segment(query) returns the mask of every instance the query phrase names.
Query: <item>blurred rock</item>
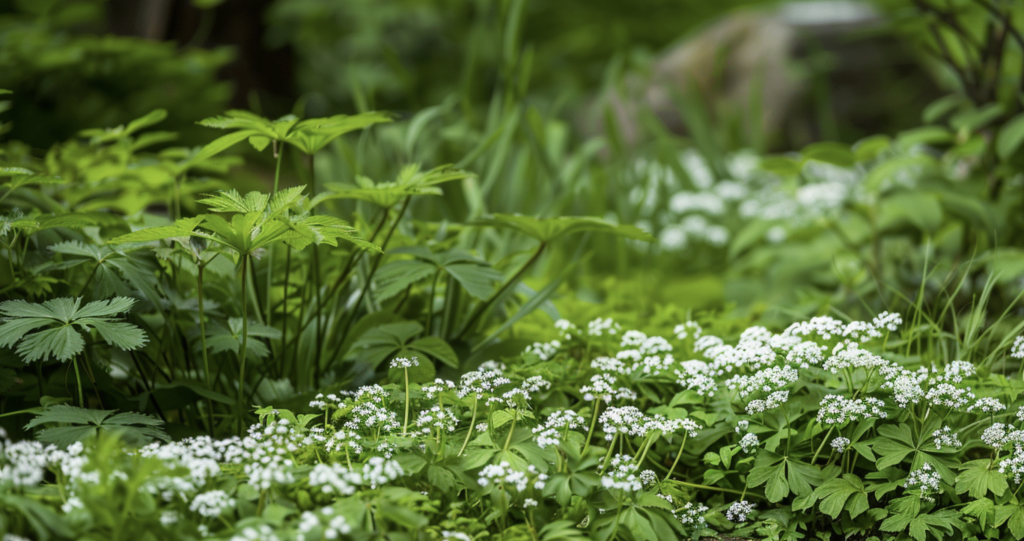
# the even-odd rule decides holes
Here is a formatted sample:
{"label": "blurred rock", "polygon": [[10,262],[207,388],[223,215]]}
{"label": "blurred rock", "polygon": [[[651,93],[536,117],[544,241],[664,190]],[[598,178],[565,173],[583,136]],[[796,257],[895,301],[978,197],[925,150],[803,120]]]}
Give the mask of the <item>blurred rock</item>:
{"label": "blurred rock", "polygon": [[746,10],[724,17],[662,52],[644,73],[628,72],[616,87],[607,90],[587,107],[581,127],[586,135],[605,133],[605,121],[610,113],[626,146],[634,146],[644,138],[641,116],[648,109],[666,128],[677,134],[691,134],[685,112],[687,103],[701,110],[716,133],[727,132],[736,146],[750,146],[753,141],[766,141],[771,148],[794,148],[821,139],[853,140],[864,135],[914,125],[927,96],[938,95],[918,61],[898,39],[886,30],[885,20],[866,3],[842,0],[787,3],[772,10]]}

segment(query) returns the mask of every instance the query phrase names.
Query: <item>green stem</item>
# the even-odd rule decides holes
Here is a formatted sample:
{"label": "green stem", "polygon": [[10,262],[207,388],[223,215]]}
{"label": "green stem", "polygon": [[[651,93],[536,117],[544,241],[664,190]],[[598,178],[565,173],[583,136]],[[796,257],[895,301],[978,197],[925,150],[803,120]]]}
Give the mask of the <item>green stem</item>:
{"label": "green stem", "polygon": [[[272,305],[271,296],[273,273],[273,263],[274,249],[272,244],[268,249],[268,256],[266,288],[265,305],[265,322],[267,326],[272,326]],[[278,192],[280,174],[283,152],[279,151],[277,140],[273,141],[273,151],[276,161],[274,182],[272,194],[272,198]]]}
{"label": "green stem", "polygon": [[671,476],[675,469],[681,457],[688,435],[689,434],[684,434],[677,456],[668,472],[664,478],[665,482],[671,479]]}
{"label": "green stem", "polygon": [[409,419],[410,406],[409,393],[409,386],[408,367],[403,369],[404,374],[405,390],[405,409],[403,429],[403,436],[407,434],[407,430]]}
{"label": "green stem", "polygon": [[[197,291],[199,320],[201,339],[201,343],[205,376],[208,389],[213,390],[208,358],[204,310],[203,281],[203,276],[205,263],[199,263],[197,275]],[[207,404],[209,420],[209,431],[211,436],[213,436],[214,428],[214,420],[212,400],[207,396]]]}
{"label": "green stem", "polygon": [[600,399],[595,398],[594,403],[594,409],[591,421],[590,426],[585,444],[581,452],[581,456],[584,456],[591,442],[595,427],[598,416],[598,413],[600,405]]}
{"label": "green stem", "polygon": [[517,410],[515,410],[513,414],[513,418],[506,441],[505,441],[502,453],[503,454],[508,451],[510,444],[512,436],[513,435],[517,419]]}
{"label": "green stem", "polygon": [[474,401],[471,421],[469,426],[469,430],[467,434],[463,444],[460,449],[457,457],[461,456],[469,442],[474,430],[475,422],[477,416],[478,404],[479,400],[477,397]]}
{"label": "green stem", "polygon": [[828,441],[828,437],[831,433],[835,426],[829,428],[824,437],[821,443],[813,456],[809,464],[814,464],[817,457],[820,453],[822,449]]}
{"label": "green stem", "polygon": [[238,395],[238,401],[240,425],[240,433],[244,430],[243,426],[244,410],[243,402],[245,381],[245,371],[248,339],[247,288],[247,279],[248,253],[242,256],[242,270],[241,274],[242,278],[242,342],[239,357],[240,366],[239,370]]}
{"label": "green stem", "polygon": [[618,435],[617,433],[609,443],[608,450],[605,457],[600,471],[603,473],[607,467],[610,461],[616,439],[618,439]]}
{"label": "green stem", "polygon": [[425,329],[428,336],[432,334],[432,323],[434,308],[434,300],[436,297],[436,286],[441,273],[440,267],[435,273],[434,280],[433,280],[427,304],[427,317]]}
{"label": "green stem", "polygon": [[72,361],[75,371],[78,388],[78,393],[79,405],[83,408],[88,407],[85,405],[82,384],[79,369],[77,361],[77,358],[73,358]]}
{"label": "green stem", "polygon": [[[691,483],[677,480],[670,480],[669,482],[693,488],[736,494],[739,494],[745,497],[745,493],[737,490]],[[752,497],[762,498],[756,494],[752,494]]]}

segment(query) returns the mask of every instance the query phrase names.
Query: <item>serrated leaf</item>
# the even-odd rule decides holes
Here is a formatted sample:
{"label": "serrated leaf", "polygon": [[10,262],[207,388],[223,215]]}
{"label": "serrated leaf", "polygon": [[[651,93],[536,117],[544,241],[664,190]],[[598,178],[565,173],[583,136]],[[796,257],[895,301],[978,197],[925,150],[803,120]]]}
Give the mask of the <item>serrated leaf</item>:
{"label": "serrated leaf", "polygon": [[69,325],[65,325],[54,329],[48,329],[34,333],[22,339],[16,351],[27,362],[32,362],[40,360],[47,360],[51,356],[63,362],[69,360],[84,350],[85,343],[80,334]]}

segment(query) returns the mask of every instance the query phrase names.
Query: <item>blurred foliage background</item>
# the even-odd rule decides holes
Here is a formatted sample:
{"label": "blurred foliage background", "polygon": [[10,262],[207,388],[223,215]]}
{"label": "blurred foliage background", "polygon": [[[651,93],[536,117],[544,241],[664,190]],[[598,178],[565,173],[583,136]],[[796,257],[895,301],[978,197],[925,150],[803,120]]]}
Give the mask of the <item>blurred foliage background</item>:
{"label": "blurred foliage background", "polygon": [[[787,2],[446,0],[0,0],[0,87],[12,90],[3,118],[11,154],[40,153],[86,128],[122,124],[160,106],[170,112],[161,128],[179,133],[179,143],[195,146],[212,138],[193,123],[232,106],[273,118],[288,113],[311,117],[371,110],[393,110],[400,120],[353,141],[338,140],[316,162],[317,178],[350,183],[357,175],[391,179],[404,163],[451,164],[478,174],[446,188],[444,199],[414,204],[413,217],[454,227],[493,211],[541,215],[589,215],[642,226],[660,239],[653,247],[618,238],[592,239],[579,271],[562,277],[556,304],[563,313],[592,311],[594,301],[644,317],[666,310],[725,309],[742,316],[773,314],[782,319],[828,307],[852,313],[894,308],[917,291],[954,298],[967,307],[993,272],[1005,287],[989,294],[1007,305],[1024,267],[1020,239],[1021,143],[1021,4],[1002,0],[908,0]],[[524,249],[513,235],[492,231],[472,234],[471,244],[498,260],[517,257]],[[577,253],[569,244],[549,252],[531,284],[548,284]],[[265,188],[272,180],[272,162],[255,154],[233,183]],[[297,156],[285,158],[285,185],[306,183]],[[445,236],[430,227],[420,234]]]}

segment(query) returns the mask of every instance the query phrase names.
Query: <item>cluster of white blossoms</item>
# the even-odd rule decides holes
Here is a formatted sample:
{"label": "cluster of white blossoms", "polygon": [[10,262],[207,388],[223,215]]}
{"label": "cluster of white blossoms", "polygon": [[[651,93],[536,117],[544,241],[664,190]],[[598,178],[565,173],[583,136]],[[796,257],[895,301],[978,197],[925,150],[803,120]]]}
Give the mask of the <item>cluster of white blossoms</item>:
{"label": "cluster of white blossoms", "polygon": [[847,448],[851,442],[848,438],[840,436],[835,438],[831,441],[830,445],[836,452],[840,453],[844,453]]}
{"label": "cluster of white blossoms", "polygon": [[591,337],[614,336],[618,334],[621,330],[621,326],[610,318],[598,318],[589,322],[587,326],[587,334]]}
{"label": "cluster of white blossoms", "polygon": [[944,447],[952,448],[956,449],[962,447],[962,444],[956,432],[955,432],[948,426],[943,426],[942,428],[934,431],[932,435],[936,449],[940,450]]}
{"label": "cluster of white blossoms", "polygon": [[749,515],[756,507],[756,504],[745,500],[743,500],[732,503],[726,512],[726,518],[731,522],[738,523],[742,523],[746,522]]}
{"label": "cluster of white blossoms", "polygon": [[705,514],[709,511],[708,507],[702,504],[697,504],[692,502],[688,502],[681,508],[673,510],[673,514],[682,525],[690,527],[694,529],[700,529],[706,527],[706,523]]}
{"label": "cluster of white blossoms", "polygon": [[747,433],[740,439],[739,444],[741,448],[744,453],[750,453],[756,450],[760,443],[759,439],[757,435],[753,433]]}
{"label": "cluster of white blossoms", "polygon": [[619,385],[616,378],[612,373],[606,372],[602,372],[591,377],[591,383],[580,388],[580,393],[582,394],[585,401],[601,400],[610,404],[613,400],[624,401],[631,401],[637,398],[636,392],[626,386]]}
{"label": "cluster of white blossoms", "polygon": [[478,474],[478,484],[482,487],[494,486],[506,490],[512,489],[518,492],[525,492],[531,484],[535,490],[541,490],[545,487],[548,476],[538,471],[534,465],[529,465],[526,471],[520,471],[512,468],[509,462],[503,461],[498,464],[491,464],[484,467]]}
{"label": "cluster of white blossoms", "polygon": [[[604,488],[614,490],[621,490],[629,492],[636,492],[642,490],[644,485],[641,475],[646,474],[646,470],[643,474],[637,475],[639,467],[634,461],[632,456],[627,455],[617,454],[612,459],[607,469],[604,473],[601,479],[601,483]],[[651,475],[644,475],[649,478],[652,474],[656,480],[656,476],[651,471]]]}
{"label": "cluster of white blossoms", "polygon": [[[325,507],[317,512],[307,511],[303,512],[300,517],[296,535],[296,541],[315,541],[321,538],[329,540],[339,539],[343,535],[351,534],[352,529],[345,518],[337,513],[333,507]],[[315,533],[319,528],[320,534]]]}
{"label": "cluster of white blossoms", "polygon": [[423,434],[429,435],[435,430],[441,433],[449,433],[455,431],[459,421],[454,411],[450,408],[443,408],[439,405],[434,405],[430,409],[421,411],[418,416],[415,422],[415,426],[420,429]]}
{"label": "cluster of white blossoms", "polygon": [[236,503],[235,500],[222,490],[212,490],[204,493],[197,494],[189,505],[189,510],[198,513],[202,516],[212,518],[220,516],[222,513],[235,507]]}
{"label": "cluster of white blossoms", "polygon": [[574,430],[586,426],[586,421],[583,417],[573,410],[569,409],[562,409],[551,412],[543,424],[537,427],[533,428],[534,438],[539,447],[543,449],[551,446],[558,445],[562,438],[567,434],[569,430]]}
{"label": "cluster of white blossoms", "polygon": [[850,422],[873,417],[886,418],[888,414],[884,411],[885,403],[880,399],[869,397],[862,399],[849,399],[840,395],[826,395],[820,403],[817,418],[818,422],[825,425],[843,425]]}
{"label": "cluster of white blossoms", "polygon": [[417,358],[413,357],[414,358],[397,358],[393,359],[390,363],[390,368],[401,369],[406,369],[415,367],[419,366],[419,362]]}
{"label": "cluster of white blossoms", "polygon": [[928,462],[924,462],[919,469],[911,471],[904,484],[904,488],[909,489],[918,489],[920,498],[927,501],[935,501],[933,494],[937,493],[940,489],[941,477]]}

